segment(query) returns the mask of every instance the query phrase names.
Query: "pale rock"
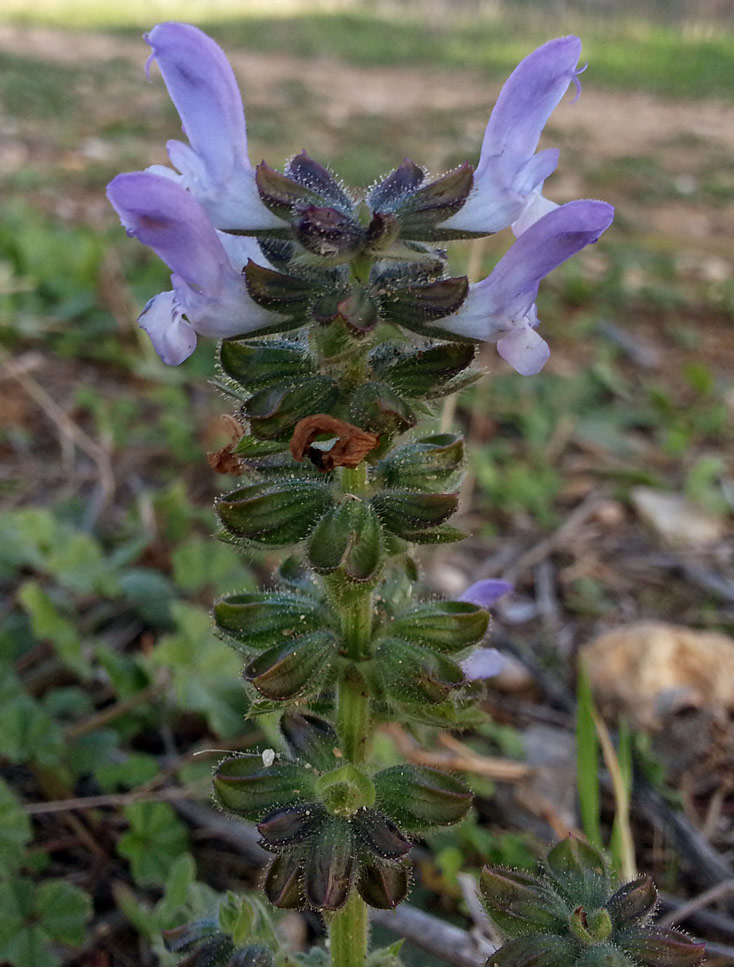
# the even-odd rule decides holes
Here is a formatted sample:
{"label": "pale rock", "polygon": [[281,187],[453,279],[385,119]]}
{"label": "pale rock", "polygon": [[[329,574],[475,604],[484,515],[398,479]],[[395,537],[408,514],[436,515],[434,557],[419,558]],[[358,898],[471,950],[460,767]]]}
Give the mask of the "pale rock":
{"label": "pale rock", "polygon": [[621,627],[600,636],[580,648],[579,658],[587,670],[594,696],[603,712],[613,718],[623,715],[633,728],[653,731],[662,729],[679,710],[700,710],[724,716],[734,708],[734,639],[721,633],[700,631],[661,622],[640,622]]}
{"label": "pale rock", "polygon": [[670,545],[678,547],[701,547],[722,539],[726,525],[722,519],[713,516],[689,501],[683,494],[669,493],[646,487],[634,487],[630,493],[633,505],[640,518]]}

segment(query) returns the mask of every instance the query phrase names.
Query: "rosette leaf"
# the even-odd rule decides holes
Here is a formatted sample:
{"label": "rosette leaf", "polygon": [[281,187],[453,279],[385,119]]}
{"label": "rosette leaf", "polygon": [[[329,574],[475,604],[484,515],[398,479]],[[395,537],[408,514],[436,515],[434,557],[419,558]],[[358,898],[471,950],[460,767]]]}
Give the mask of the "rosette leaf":
{"label": "rosette leaf", "polygon": [[378,772],[373,778],[376,794],[376,806],[394,821],[401,830],[407,833],[418,833],[437,826],[453,825],[465,817],[472,803],[472,794],[466,785],[456,777],[433,768],[408,765],[400,765]]}
{"label": "rosette leaf", "polygon": [[319,481],[286,480],[257,483],[246,486],[221,497],[217,502],[216,509],[221,522],[227,531],[235,537],[263,546],[280,547],[298,542],[306,537],[334,502],[329,488]]}

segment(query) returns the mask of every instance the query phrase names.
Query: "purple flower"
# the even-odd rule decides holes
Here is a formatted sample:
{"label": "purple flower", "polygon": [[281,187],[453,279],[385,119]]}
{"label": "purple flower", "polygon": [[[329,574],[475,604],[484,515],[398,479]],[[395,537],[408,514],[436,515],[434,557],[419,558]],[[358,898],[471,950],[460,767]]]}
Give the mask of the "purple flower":
{"label": "purple flower", "polygon": [[279,317],[255,304],[247,292],[241,269],[250,257],[264,262],[255,240],[218,233],[211,224],[205,211],[193,196],[176,182],[152,172],[136,172],[118,175],[108,186],[107,195],[128,233],[153,249],[172,271],[173,291],[165,292],[151,299],[140,316],[139,324],[149,335],[156,351],[165,364],[178,365],[194,352],[198,334],[220,338],[243,334],[271,326]]}
{"label": "purple flower", "polygon": [[179,181],[195,195],[217,228],[256,230],[282,226],[282,222],[269,212],[260,200],[255,181],[255,173],[248,156],[245,114],[234,74],[223,52],[215,42],[196,27],[181,23],[162,23],[145,36],[153,51],[146,66],[148,73],[152,60],[157,61],[170,95],[179,113],[189,144],[170,140],[167,145],[169,158],[181,176],[162,166],[154,166],[151,171]]}
{"label": "purple flower", "polygon": [[541,195],[544,181],[556,168],[559,153],[556,148],[535,153],[544,125],[572,82],[580,89],[576,69],[581,47],[581,41],[573,35],[549,41],[525,58],[512,73],[502,89],[488,122],[474,179],[474,187],[465,205],[441,226],[448,229],[487,233],[497,232],[512,224],[517,236],[556,205]]}
{"label": "purple flower", "polygon": [[470,287],[466,300],[458,311],[439,320],[436,325],[458,335],[496,343],[499,354],[521,375],[530,375],[540,372],[549,356],[549,346],[535,331],[539,321],[535,304],[540,281],[555,268],[589,244],[594,243],[612,222],[614,210],[608,203],[591,200],[576,200],[555,208],[542,217],[523,233],[500,260],[488,277]]}
{"label": "purple flower", "polygon": [[[504,660],[500,652],[493,648],[477,647],[460,663],[467,680],[472,681],[481,680],[495,676],[501,671]],[[501,597],[513,590],[513,584],[497,579],[485,579],[474,583],[460,596],[458,600],[471,603],[483,608],[488,609]]]}

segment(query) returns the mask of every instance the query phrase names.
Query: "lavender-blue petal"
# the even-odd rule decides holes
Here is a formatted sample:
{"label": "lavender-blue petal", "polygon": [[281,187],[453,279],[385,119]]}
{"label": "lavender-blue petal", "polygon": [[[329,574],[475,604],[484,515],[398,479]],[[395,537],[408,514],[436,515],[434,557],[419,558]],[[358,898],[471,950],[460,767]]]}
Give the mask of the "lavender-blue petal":
{"label": "lavender-blue petal", "polygon": [[224,275],[231,270],[227,256],[215,230],[202,207],[191,194],[173,180],[151,172],[135,172],[118,175],[108,186],[107,195],[128,233],[152,248],[169,267],[189,284],[205,290],[218,290]]}
{"label": "lavender-blue petal", "polygon": [[190,24],[168,22],[157,25],[145,36],[153,51],[150,60],[157,61],[172,100],[181,118],[184,131],[194,151],[203,161],[215,178],[226,179],[237,166],[249,168],[245,115],[236,79],[229,63],[221,48],[202,31]]}
{"label": "lavender-blue petal", "polygon": [[490,117],[483,140],[477,176],[481,177],[484,168],[493,157],[498,159],[505,174],[513,177],[523,163],[535,153],[541,133],[549,117],[562,98],[575,75],[582,44],[577,36],[568,36],[551,40],[531,53],[516,67],[503,87]]}
{"label": "lavender-blue petal", "polygon": [[458,600],[474,604],[482,608],[488,608],[495,603],[498,599],[514,590],[514,586],[510,583],[499,579],[484,579],[474,583],[459,596]]}
{"label": "lavender-blue petal", "polygon": [[197,336],[191,325],[182,316],[174,292],[163,292],[149,301],[138,319],[139,325],[149,336],[156,352],[166,365],[179,365],[194,352],[197,342]]}
{"label": "lavender-blue petal", "polygon": [[469,656],[461,661],[461,667],[467,680],[472,681],[484,680],[495,676],[501,671],[504,664],[504,659],[500,652],[493,648],[476,648]]}
{"label": "lavender-blue petal", "polygon": [[255,182],[255,174],[248,157],[245,115],[235,77],[231,67],[220,47],[202,31],[189,24],[169,22],[157,25],[146,37],[153,50],[147,66],[148,71],[152,60],[157,61],[169,92],[182,120],[190,145],[174,140],[167,144],[170,160],[180,172],[185,186],[198,198],[218,228],[258,229],[282,227],[282,222],[269,212],[260,199]]}
{"label": "lavender-blue petal", "polygon": [[555,268],[590,244],[595,243],[613,221],[614,208],[605,202],[593,200],[576,200],[555,208],[537,221],[517,239],[487,278],[475,285],[484,295],[489,316],[506,316],[508,321],[526,314],[534,304],[540,281]]}
{"label": "lavender-blue petal", "polygon": [[[578,84],[576,67],[581,47],[578,37],[570,36],[550,41],[533,52],[518,65],[502,89],[491,115],[484,135],[479,162],[474,175],[474,186],[464,206],[443,224],[445,228],[492,233],[515,223],[523,230],[532,222],[527,210],[540,193],[545,179],[557,168],[558,150],[549,148],[535,155],[541,133],[550,115],[562,98],[571,82]],[[538,217],[544,212],[536,207],[532,213]]]}

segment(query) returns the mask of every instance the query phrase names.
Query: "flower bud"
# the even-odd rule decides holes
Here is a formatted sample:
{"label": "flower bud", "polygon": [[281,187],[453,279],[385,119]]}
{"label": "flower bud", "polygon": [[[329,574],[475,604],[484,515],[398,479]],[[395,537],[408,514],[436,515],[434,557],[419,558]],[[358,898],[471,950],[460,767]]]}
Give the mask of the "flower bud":
{"label": "flower bud", "polygon": [[263,889],[269,901],[278,908],[299,910],[306,908],[305,887],[304,882],[306,856],[295,851],[281,854],[275,857],[268,869],[263,884]]}
{"label": "flower bud", "polygon": [[314,631],[325,624],[324,604],[313,598],[293,593],[277,592],[244,592],[227,595],[215,602],[213,613],[217,628],[238,641],[238,649],[245,652],[262,650],[283,642],[283,639],[293,639]]}
{"label": "flower bud", "polygon": [[615,927],[622,927],[639,923],[647,919],[653,912],[658,900],[658,894],[651,876],[645,874],[619,888],[605,904]]}
{"label": "flower bud", "polygon": [[306,537],[333,502],[329,488],[318,481],[296,480],[268,481],[249,485],[221,497],[216,504],[217,513],[224,527],[233,535],[262,546],[278,547],[295,543]]}
{"label": "flower bud", "polygon": [[568,916],[567,907],[559,896],[539,878],[523,872],[495,867],[484,867],[480,876],[480,886],[483,900],[491,918],[501,930],[511,937],[540,932],[564,931]]}
{"label": "flower bud", "polygon": [[220,346],[219,355],[220,366],[225,374],[247,390],[252,393],[278,382],[283,382],[287,380],[300,381],[314,375],[314,364],[312,358],[299,343],[283,340],[254,343],[242,340],[223,340]]}
{"label": "flower bud", "polygon": [[264,697],[277,701],[291,700],[307,690],[319,690],[325,683],[325,674],[328,670],[328,658],[335,652],[337,639],[331,631],[321,630],[271,648],[257,656],[245,667],[244,676]]}
{"label": "flower bud", "polygon": [[705,959],[705,944],[691,940],[686,934],[674,929],[652,927],[631,927],[619,935],[618,944],[637,963],[645,967],[697,967]]}
{"label": "flower bud", "polygon": [[344,320],[350,330],[357,335],[367,333],[374,329],[379,321],[379,314],[377,304],[370,294],[365,288],[358,286],[353,286],[347,295],[341,297],[336,304],[337,316]]}
{"label": "flower bud", "polygon": [[364,809],[357,814],[354,821],[355,831],[358,841],[362,847],[371,853],[385,859],[398,859],[408,853],[412,847],[412,843],[400,830],[394,822],[374,809]]}
{"label": "flower bud", "polygon": [[243,412],[248,418],[252,434],[259,439],[288,439],[294,427],[299,421],[315,412],[328,412],[339,397],[339,389],[334,380],[328,376],[309,376],[307,381],[296,385],[280,383],[262,389],[253,394],[243,406]]}
{"label": "flower bud", "polygon": [[324,719],[310,713],[294,712],[290,711],[281,716],[280,729],[293,755],[319,771],[327,772],[333,770],[339,761],[339,743],[337,735],[332,725]]}
{"label": "flower bud", "polygon": [[357,886],[358,891],[367,904],[378,909],[394,909],[407,895],[410,880],[409,873],[409,868],[407,864],[398,865],[381,862],[375,858],[361,861]]}
{"label": "flower bud", "polygon": [[407,641],[451,654],[460,651],[477,644],[485,637],[489,624],[489,613],[476,605],[460,601],[445,601],[424,604],[402,613],[392,622],[390,633]]}
{"label": "flower bud", "polygon": [[600,908],[589,911],[585,910],[583,906],[579,906],[572,913],[569,919],[569,926],[572,934],[583,943],[589,945],[602,943],[608,939],[613,929],[611,917],[605,908]]}
{"label": "flower bud", "polygon": [[569,939],[546,934],[535,934],[512,940],[490,955],[486,967],[576,967],[577,946]]}
{"label": "flower bud", "polygon": [[285,805],[312,800],[315,795],[315,778],[312,771],[293,763],[277,763],[265,768],[261,754],[242,754],[223,760],[215,770],[213,782],[215,796],[220,805],[246,819],[258,820],[268,812]]}
{"label": "flower bud", "polygon": [[373,806],[375,799],[375,792],[373,784],[369,777],[354,765],[347,763],[321,776],[316,783],[316,788],[327,809],[331,814],[345,817],[352,817],[358,810]]}
{"label": "flower bud", "polygon": [[365,232],[352,218],[333,208],[311,205],[298,209],[292,223],[294,238],[310,253],[333,262],[340,261],[347,261],[360,251],[365,241]]}
{"label": "flower bud", "polygon": [[347,901],[355,874],[355,856],[353,832],[349,823],[335,817],[326,821],[322,826],[317,836],[310,840],[305,872],[305,889],[307,902],[315,909],[332,911],[340,908]]}
{"label": "flower bud", "polygon": [[465,817],[472,803],[472,794],[462,781],[451,775],[436,769],[409,765],[400,765],[379,772],[373,777],[376,793],[376,806],[397,823],[401,830],[407,833],[414,833],[435,826],[452,825]]}

